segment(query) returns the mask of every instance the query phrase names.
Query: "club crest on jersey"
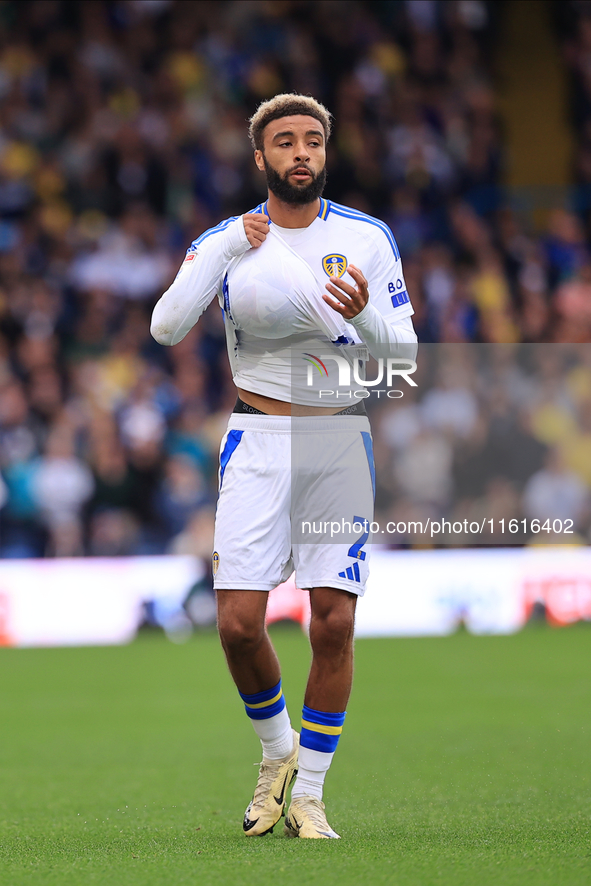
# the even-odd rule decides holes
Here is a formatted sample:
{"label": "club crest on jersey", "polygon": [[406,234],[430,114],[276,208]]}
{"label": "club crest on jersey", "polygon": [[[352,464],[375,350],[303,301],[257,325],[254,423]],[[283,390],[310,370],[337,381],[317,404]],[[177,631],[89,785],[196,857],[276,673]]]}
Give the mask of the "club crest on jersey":
{"label": "club crest on jersey", "polygon": [[347,260],[346,256],[339,254],[329,254],[322,259],[322,265],[325,272],[329,277],[336,277],[340,278],[344,275],[347,265]]}

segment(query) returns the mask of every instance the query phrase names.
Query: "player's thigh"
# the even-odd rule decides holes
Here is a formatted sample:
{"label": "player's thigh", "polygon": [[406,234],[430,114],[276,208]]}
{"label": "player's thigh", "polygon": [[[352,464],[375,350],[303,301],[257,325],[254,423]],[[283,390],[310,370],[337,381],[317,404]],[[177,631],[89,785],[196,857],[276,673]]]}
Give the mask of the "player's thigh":
{"label": "player's thigh", "polygon": [[296,543],[346,543],[353,545],[373,521],[374,483],[373,454],[371,450],[371,437],[367,420],[359,417],[345,417],[326,422],[326,430],[306,434],[304,424],[301,433],[294,432],[292,480],[292,541]]}
{"label": "player's thigh", "polygon": [[359,596],[363,595],[368,575],[370,531],[374,501],[373,460],[367,422],[349,421],[343,431],[333,432],[337,419],[321,447],[317,440],[313,452],[311,447],[306,468],[298,477],[292,503],[293,519],[292,531],[293,549],[297,585],[302,588],[326,587],[340,589]]}
{"label": "player's thigh", "polygon": [[240,590],[269,591],[284,580],[291,568],[289,437],[245,430],[231,457],[225,463],[217,509],[214,542],[214,586],[216,590]]}

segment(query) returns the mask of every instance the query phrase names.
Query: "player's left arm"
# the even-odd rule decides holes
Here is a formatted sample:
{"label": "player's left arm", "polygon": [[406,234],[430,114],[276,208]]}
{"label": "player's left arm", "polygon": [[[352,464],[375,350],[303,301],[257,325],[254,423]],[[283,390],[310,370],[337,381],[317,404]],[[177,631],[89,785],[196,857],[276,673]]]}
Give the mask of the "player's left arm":
{"label": "player's left arm", "polygon": [[[354,284],[333,276],[326,286],[327,292],[323,297],[327,304],[355,327],[374,357],[391,356],[393,348],[406,344],[404,355],[413,357],[416,350],[417,338],[411,318],[413,312],[404,280],[400,258],[393,251],[389,242],[376,244],[377,251],[369,281],[360,268],[353,265],[347,266],[347,273]],[[408,346],[415,346],[412,355]],[[379,234],[386,241],[386,236]]]}

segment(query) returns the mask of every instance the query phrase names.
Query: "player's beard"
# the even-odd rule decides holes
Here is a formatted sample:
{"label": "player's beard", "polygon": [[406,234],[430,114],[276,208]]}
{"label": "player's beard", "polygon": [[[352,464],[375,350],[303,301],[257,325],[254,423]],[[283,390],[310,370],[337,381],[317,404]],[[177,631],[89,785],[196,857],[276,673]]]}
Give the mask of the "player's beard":
{"label": "player's beard", "polygon": [[302,163],[293,168],[306,168],[313,179],[307,185],[294,186],[289,182],[288,176],[294,170],[290,170],[283,176],[273,167],[269,164],[263,153],[263,159],[266,175],[268,188],[280,201],[293,205],[303,205],[311,203],[318,199],[322,194],[326,183],[327,176],[326,165],[316,176],[306,164]]}

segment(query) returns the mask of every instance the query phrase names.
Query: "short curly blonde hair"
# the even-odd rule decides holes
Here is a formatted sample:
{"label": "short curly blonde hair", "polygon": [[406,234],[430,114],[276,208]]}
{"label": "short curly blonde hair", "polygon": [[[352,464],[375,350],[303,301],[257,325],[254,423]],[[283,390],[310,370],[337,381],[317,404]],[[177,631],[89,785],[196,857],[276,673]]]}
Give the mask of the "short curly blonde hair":
{"label": "short curly blonde hair", "polygon": [[286,116],[303,115],[314,117],[321,123],[325,133],[326,141],[330,137],[331,129],[331,115],[327,108],[311,96],[285,93],[277,95],[270,99],[261,103],[249,121],[249,136],[254,149],[263,150],[263,133],[266,126],[272,121]]}

